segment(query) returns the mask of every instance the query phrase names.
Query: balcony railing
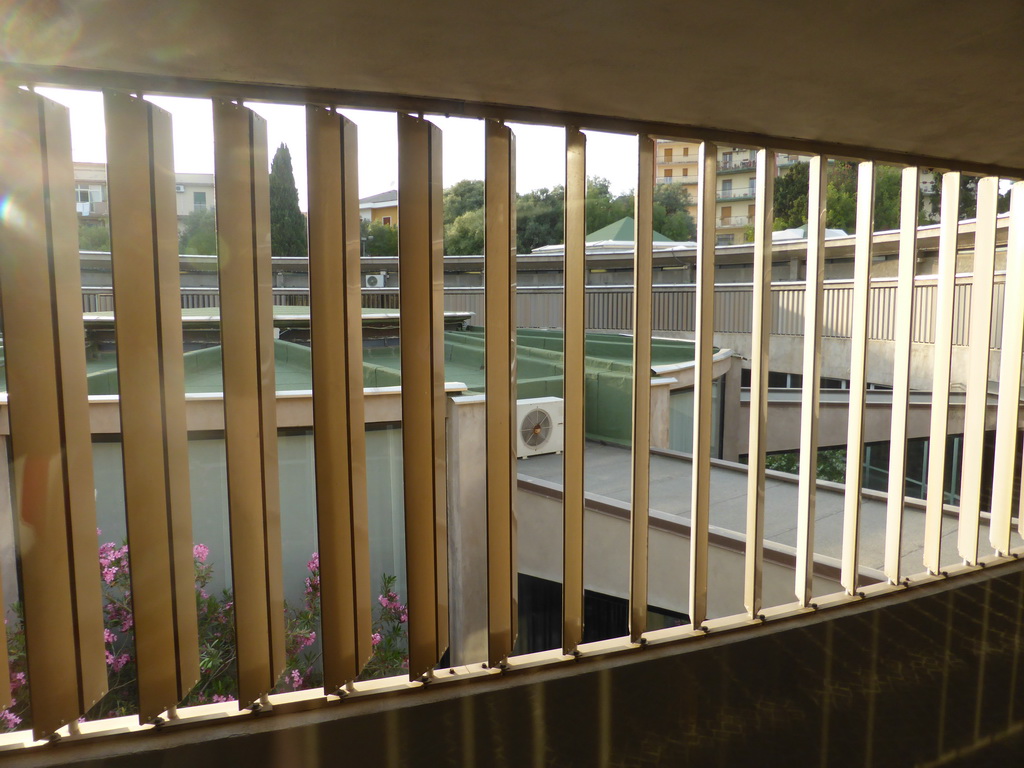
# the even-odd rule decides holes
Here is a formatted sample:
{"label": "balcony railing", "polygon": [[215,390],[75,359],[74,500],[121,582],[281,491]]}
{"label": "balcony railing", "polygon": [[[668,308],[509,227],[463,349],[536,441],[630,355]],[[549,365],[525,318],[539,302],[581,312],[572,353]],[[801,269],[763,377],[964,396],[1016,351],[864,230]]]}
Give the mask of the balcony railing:
{"label": "balcony railing", "polygon": [[754,199],[756,191],[752,188],[735,188],[737,189],[718,190],[715,197],[720,201],[741,200],[747,200]]}
{"label": "balcony railing", "polygon": [[655,181],[659,184],[695,184],[699,178],[695,175],[693,176],[683,176],[661,177],[657,177]]}
{"label": "balcony railing", "polygon": [[657,164],[685,164],[690,165],[698,163],[696,155],[676,155],[668,156],[662,155],[657,158]]}
{"label": "balcony railing", "polygon": [[745,227],[753,224],[754,219],[750,216],[731,216],[729,217],[721,217],[716,220],[716,225],[719,227],[737,227],[741,226]]}
{"label": "balcony railing", "polygon": [[[832,283],[823,279],[827,159],[811,156],[805,284],[774,284],[770,214],[754,230],[753,283],[716,287],[715,207],[707,194],[698,199],[696,281],[686,286],[652,286],[654,138],[639,133],[636,216],[640,233],[632,286],[586,287],[586,133],[567,125],[564,288],[515,290],[513,132],[503,121],[487,120],[487,286],[443,292],[440,128],[424,118],[398,114],[400,289],[360,291],[356,126],[338,113],[313,105],[306,107],[314,464],[323,687],[286,695],[272,693],[285,666],[281,493],[277,437],[287,420],[275,397],[273,303],[303,299],[304,294],[271,287],[267,126],[238,99],[213,101],[219,252],[218,265],[226,485],[239,709],[268,713],[335,707],[340,699],[462,684],[461,692],[535,666],[573,665],[578,657],[635,653],[643,645],[690,642],[718,631],[762,632],[765,623],[957,578],[1020,553],[1013,484],[1019,414],[1024,305],[1020,291],[996,287],[1024,285],[1024,181],[1014,184],[1005,281],[995,274],[998,177],[979,178],[971,286],[956,277],[959,171],[943,174],[938,274],[914,281],[919,167],[903,171],[899,274],[894,280],[871,282],[874,153],[861,151],[853,279]],[[81,732],[78,720],[108,689],[100,578],[80,270],[74,208],[60,204],[73,190],[68,111],[9,81],[0,93],[8,140],[0,146],[0,194],[20,223],[0,230],[0,294],[24,636],[34,738]],[[210,291],[180,290],[170,116],[141,97],[105,90],[113,276],[114,297],[119,395],[111,404],[121,434],[138,691],[135,731],[156,731],[154,724],[227,716],[227,710],[177,709],[200,675],[180,305],[210,300]],[[584,642],[586,330],[601,325],[633,329],[632,371],[652,371],[652,335],[665,328],[693,334],[692,453],[685,596],[688,625],[651,631],[648,623],[650,544],[651,382],[646,375],[630,378],[631,433],[629,536],[618,542],[629,609],[628,635],[589,648]],[[781,580],[792,601],[772,599],[765,590],[766,409],[771,343],[786,335],[803,337],[803,382],[820,382],[824,338],[849,339],[850,397],[842,532],[817,531],[837,538],[839,593],[814,595],[817,484],[812,461],[802,462],[796,490],[795,556]],[[563,369],[564,459],[560,497],[561,648],[515,657],[517,552],[552,543],[520,541],[516,520],[516,326],[563,327],[558,357]],[[408,676],[388,682],[357,680],[374,647],[368,600],[371,583],[360,294],[366,303],[395,301],[401,306],[402,422]],[[437,671],[447,649],[461,641],[451,618],[471,601],[465,582],[449,577],[449,537],[460,524],[458,499],[448,497],[448,433],[442,310],[462,304],[478,314],[486,339],[486,410],[477,437],[477,548],[487,550],[472,582],[486,648],[471,663]],[[717,584],[710,559],[715,332],[750,334],[751,384],[743,574]],[[970,358],[964,402],[961,504],[950,516],[943,505],[946,452],[930,452],[925,507],[909,526],[903,492],[913,341],[930,340],[934,370],[930,441],[943,445],[949,429],[950,366],[955,345],[965,345]],[[862,505],[868,341],[890,338],[893,367],[890,486],[885,502],[884,581],[864,590]],[[812,384],[801,391],[800,455],[817,456],[820,390]],[[999,381],[991,499],[982,515],[981,489],[990,383]],[[758,150],[756,189],[718,191],[717,200],[764,197],[776,169],[774,152]],[[742,583],[744,612],[723,618],[709,611],[709,591]],[[716,164],[698,164],[701,189],[716,190]],[[911,570],[901,554],[921,552]],[[996,374],[990,348],[1001,349]]]}
{"label": "balcony railing", "polygon": [[719,173],[730,173],[742,171],[752,171],[756,169],[756,161],[752,159],[744,159],[733,161],[719,161],[718,166]]}

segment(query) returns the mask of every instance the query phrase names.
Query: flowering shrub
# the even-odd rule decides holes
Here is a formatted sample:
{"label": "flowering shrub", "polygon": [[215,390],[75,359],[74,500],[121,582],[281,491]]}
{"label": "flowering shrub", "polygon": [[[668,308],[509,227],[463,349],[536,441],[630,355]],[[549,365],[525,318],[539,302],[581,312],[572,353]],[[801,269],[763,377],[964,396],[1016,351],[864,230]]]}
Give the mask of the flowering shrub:
{"label": "flowering shrub", "polygon": [[[108,676],[108,692],[86,715],[87,720],[133,714],[138,711],[136,665],[128,547],[108,542],[100,545],[99,556],[104,606],[104,638]],[[216,596],[206,591],[214,575],[213,565],[207,562],[210,552],[204,543],[193,547],[201,678],[181,705],[234,701],[237,696],[237,667],[233,597],[229,589]],[[302,607],[293,609],[286,606],[286,668],[275,690],[286,691],[322,686],[321,654],[317,640],[320,617],[320,570],[318,553],[314,553],[307,564],[309,570]],[[393,590],[396,577],[384,575],[373,622],[374,655],[359,679],[401,674],[408,667],[405,632],[407,610]],[[0,711],[0,733],[27,726],[30,708],[28,689],[24,624],[20,603],[12,606],[15,621],[8,627],[8,654],[13,705]]]}
{"label": "flowering shrub", "polygon": [[408,610],[394,591],[396,577],[385,574],[382,578],[380,591],[374,613],[372,641],[374,649],[373,655],[358,678],[363,680],[398,675],[408,671],[408,657],[406,633],[406,626],[408,619]]}

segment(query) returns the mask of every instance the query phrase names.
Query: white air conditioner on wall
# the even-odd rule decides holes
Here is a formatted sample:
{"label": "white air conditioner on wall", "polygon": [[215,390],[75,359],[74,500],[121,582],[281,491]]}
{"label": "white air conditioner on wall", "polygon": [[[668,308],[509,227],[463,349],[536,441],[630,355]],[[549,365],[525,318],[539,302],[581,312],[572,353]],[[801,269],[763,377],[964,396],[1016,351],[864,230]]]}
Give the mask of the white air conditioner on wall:
{"label": "white air conditioner on wall", "polygon": [[564,404],[562,398],[552,397],[543,397],[517,400],[517,456],[521,458],[548,453],[560,453],[563,449]]}
{"label": "white air conditioner on wall", "polygon": [[381,272],[379,273],[373,273],[365,275],[365,288],[384,288],[386,283],[386,272]]}
{"label": "white air conditioner on wall", "polygon": [[184,193],[185,191],[185,186],[181,184],[177,184],[175,187],[176,192],[179,193]]}

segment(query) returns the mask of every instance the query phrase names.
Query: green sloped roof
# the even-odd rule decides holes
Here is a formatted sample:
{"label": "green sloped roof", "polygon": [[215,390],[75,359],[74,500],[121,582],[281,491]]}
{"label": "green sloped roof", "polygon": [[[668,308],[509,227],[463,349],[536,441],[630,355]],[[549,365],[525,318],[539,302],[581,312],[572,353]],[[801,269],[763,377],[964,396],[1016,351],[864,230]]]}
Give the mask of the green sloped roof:
{"label": "green sloped roof", "polygon": [[[586,242],[592,242],[609,240],[633,242],[635,225],[633,217],[625,217],[586,236]],[[652,238],[656,242],[672,242],[669,238],[655,231]]]}

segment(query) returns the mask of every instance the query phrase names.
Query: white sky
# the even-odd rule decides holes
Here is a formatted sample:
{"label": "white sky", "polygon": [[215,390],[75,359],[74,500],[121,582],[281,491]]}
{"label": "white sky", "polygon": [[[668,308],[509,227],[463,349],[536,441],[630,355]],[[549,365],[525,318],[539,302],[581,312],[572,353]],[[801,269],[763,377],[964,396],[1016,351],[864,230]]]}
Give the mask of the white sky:
{"label": "white sky", "polygon": [[[395,114],[360,110],[342,110],[359,128],[360,198],[397,187],[397,134]],[[210,100],[172,97],[149,96],[145,97],[172,114],[173,123],[176,172],[214,172],[212,109]],[[517,168],[516,184],[519,193],[565,183],[564,134],[562,128],[509,124],[516,136]],[[69,107],[72,130],[72,152],[74,161],[106,162],[106,153],[102,97],[101,93],[41,88],[37,92]],[[483,179],[484,162],[484,122],[460,118],[429,117],[443,130],[443,183],[446,188],[463,179]],[[626,193],[635,187],[637,167],[636,137],[588,131],[587,175],[608,178],[614,193]],[[301,209],[306,210],[306,168],[304,107],[298,106],[249,103],[245,104],[267,120],[270,159],[281,142],[287,144],[291,153]]]}

